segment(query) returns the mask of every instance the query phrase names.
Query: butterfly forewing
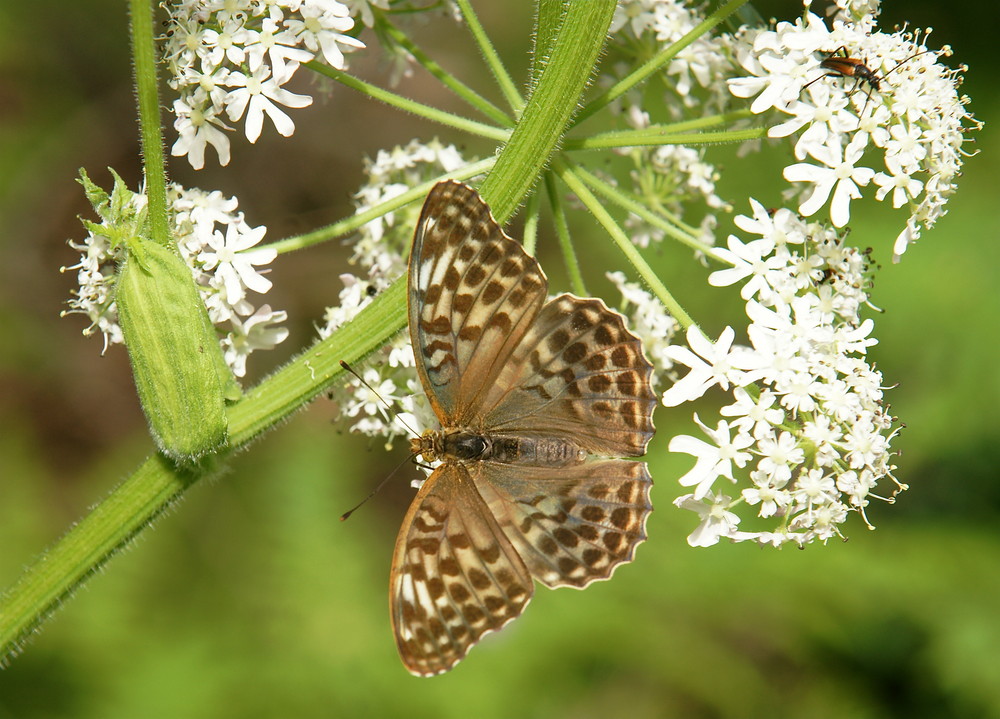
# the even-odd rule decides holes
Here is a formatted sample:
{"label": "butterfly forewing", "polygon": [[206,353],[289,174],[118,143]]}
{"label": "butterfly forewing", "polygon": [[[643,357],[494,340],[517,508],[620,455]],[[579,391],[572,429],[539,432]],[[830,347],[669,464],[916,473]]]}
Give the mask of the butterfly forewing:
{"label": "butterfly forewing", "polygon": [[443,427],[412,442],[416,452],[443,461],[423,485],[404,519],[394,550],[390,592],[391,615],[400,655],[411,673],[427,676],[450,670],[485,633],[498,629],[521,613],[533,593],[533,578],[550,587],[585,585],[611,576],[616,567],[632,560],[637,545],[644,540],[651,480],[644,462],[589,457],[641,456],[653,434],[651,370],[638,338],[627,331],[622,317],[597,300],[563,295],[545,304],[548,282],[535,260],[504,234],[475,190],[450,180],[435,186],[427,198],[416,230],[409,263],[408,297],[410,333],[421,383]]}
{"label": "butterfly forewing", "polygon": [[435,186],[427,198],[417,226],[409,262],[409,325],[418,371],[437,414],[444,423],[467,424],[478,409],[482,391],[492,385],[512,351],[531,324],[545,298],[548,284],[536,261],[502,231],[475,190],[456,182],[442,182]]}
{"label": "butterfly forewing", "polygon": [[391,578],[392,619],[398,648],[405,665],[415,675],[432,675],[446,671],[459,661],[484,634],[498,629],[521,613],[532,595],[533,585],[528,570],[475,487],[467,469],[456,463],[447,463],[438,468],[423,485],[404,520],[394,553]]}

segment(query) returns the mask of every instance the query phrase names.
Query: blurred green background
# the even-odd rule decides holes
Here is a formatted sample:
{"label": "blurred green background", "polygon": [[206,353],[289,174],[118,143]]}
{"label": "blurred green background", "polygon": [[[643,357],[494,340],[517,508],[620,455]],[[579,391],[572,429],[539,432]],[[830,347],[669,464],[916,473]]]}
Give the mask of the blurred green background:
{"label": "blurred green background", "polygon": [[[993,3],[963,3],[963,12],[937,1],[890,4],[884,24],[934,25],[933,45],[951,43],[966,72],[972,112],[988,123],[947,216],[894,266],[889,251],[903,217],[878,207],[852,217],[854,236],[884,265],[872,294],[880,343],[871,353],[893,389],[887,396],[906,427],[892,445],[900,451],[898,477],[911,486],[895,506],[873,505],[874,533],[852,520],[849,542],[778,551],[729,545],[693,550],[684,541],[694,517],[671,506],[689,459],[665,452],[670,435],[690,431],[690,411],[660,412],[651,456],[656,507],[635,563],[584,592],[539,590],[526,616],[479,647],[449,675],[429,680],[409,677],[397,659],[387,613],[388,570],[393,540],[412,493],[407,468],[347,524],[336,519],[406,456],[340,431],[334,404],[321,399],[234,461],[228,474],[199,486],[65,605],[0,676],[0,717],[393,717],[1000,717],[1000,437],[998,342],[1000,239],[998,136],[989,123],[1000,118]],[[77,261],[64,239],[83,236],[76,216],[91,214],[74,177],[81,166],[106,187],[111,165],[134,187],[140,177],[123,2],[0,4],[0,324],[0,588],[14,582],[23,567],[130,472],[151,449],[123,351],[80,336],[81,317],[59,318],[75,276],[57,269]],[[268,130],[252,148],[235,140],[232,165],[198,172],[172,161],[173,180],[237,195],[251,225],[267,224],[269,239],[278,239],[344,217],[361,176],[360,154],[444,132],[333,87],[330,94],[313,85],[314,107],[293,114],[298,130],[289,141]],[[293,333],[280,352],[250,362],[259,377],[309,341],[324,305],[335,302],[349,249],[334,243],[276,261],[270,304],[289,311]],[[743,212],[747,194],[776,205],[781,159],[737,161],[729,147],[709,155],[723,170],[722,192]],[[531,3],[477,3],[483,22],[519,78],[525,66]],[[496,97],[465,34],[428,25],[419,37],[440,62]],[[681,299],[709,326],[737,319],[710,313],[712,304],[738,311],[725,291],[704,287]],[[438,106],[459,107],[437,84],[418,74],[399,89]],[[669,281],[691,269],[686,252],[667,247],[651,254]],[[764,16],[794,17],[797,2],[760,4]],[[379,79],[385,68],[360,56],[355,71]],[[581,215],[575,231],[596,231]]]}

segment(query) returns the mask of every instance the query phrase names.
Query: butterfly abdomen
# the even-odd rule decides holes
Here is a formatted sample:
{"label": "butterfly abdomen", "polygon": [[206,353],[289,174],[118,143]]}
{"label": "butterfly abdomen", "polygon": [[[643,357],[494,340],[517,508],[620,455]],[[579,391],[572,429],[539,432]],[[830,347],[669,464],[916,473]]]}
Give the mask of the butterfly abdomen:
{"label": "butterfly abdomen", "polygon": [[444,456],[466,461],[484,461],[531,466],[563,467],[581,463],[586,459],[586,453],[573,442],[561,438],[481,434],[465,430],[457,430],[444,436],[443,452]]}

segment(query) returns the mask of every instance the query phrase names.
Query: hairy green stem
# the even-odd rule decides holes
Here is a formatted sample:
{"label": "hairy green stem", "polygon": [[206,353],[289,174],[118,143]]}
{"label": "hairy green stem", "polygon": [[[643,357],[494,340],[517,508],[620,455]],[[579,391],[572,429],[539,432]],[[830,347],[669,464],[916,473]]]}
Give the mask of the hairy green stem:
{"label": "hairy green stem", "polygon": [[433,179],[413,187],[403,193],[366,210],[310,232],[277,241],[266,246],[274,249],[280,254],[302,249],[353,233],[369,222],[417,200],[423,199],[437,182],[450,178],[464,181],[488,171],[496,163],[496,156],[491,156],[449,173],[445,173]]}
{"label": "hairy green stem", "polygon": [[501,91],[514,112],[515,116],[519,115],[524,106],[524,101],[516,86],[505,67],[474,12],[468,0],[456,0],[459,9],[487,65],[496,79]]}
{"label": "hairy green stem", "polygon": [[678,132],[670,128],[669,132],[664,128],[655,126],[638,130],[629,130],[602,132],[587,137],[567,139],[564,145],[564,150],[591,150],[628,147],[674,145],[697,146],[729,143],[766,138],[768,127],[760,127],[714,132]]}
{"label": "hairy green stem", "polygon": [[161,245],[172,246],[167,215],[166,176],[164,164],[163,145],[153,29],[153,12],[150,0],[130,0],[129,7],[131,18],[131,35],[139,119],[148,209],[152,239]]}
{"label": "hairy green stem", "polygon": [[544,177],[546,192],[552,211],[558,240],[573,292],[582,298],[588,295],[580,268],[580,264],[573,246],[561,197],[555,177],[552,173],[546,173]]}
{"label": "hairy green stem", "polygon": [[662,230],[669,236],[681,243],[708,256],[714,260],[722,262],[716,253],[714,248],[701,241],[685,227],[680,227],[673,222],[673,218],[665,218],[652,211],[645,205],[637,201],[614,186],[579,165],[573,165],[573,172],[590,188],[629,212],[633,213],[650,224]]}
{"label": "hairy green stem", "polygon": [[386,20],[383,16],[379,16],[380,26],[386,33],[390,37],[416,59],[418,63],[458,96],[470,105],[503,127],[512,127],[515,123],[506,113],[467,85],[448,72],[419,48],[408,36]]}
{"label": "hairy green stem", "polygon": [[615,0],[589,0],[569,4],[558,34],[552,45],[552,51],[520,119],[494,169],[481,186],[480,191],[493,210],[494,215],[502,224],[510,217],[534,183],[560,141],[599,57],[616,5]]}
{"label": "hairy green stem", "polygon": [[524,225],[522,243],[526,252],[531,256],[535,255],[540,217],[540,198],[539,193],[532,193],[528,198],[526,203],[524,217]]}

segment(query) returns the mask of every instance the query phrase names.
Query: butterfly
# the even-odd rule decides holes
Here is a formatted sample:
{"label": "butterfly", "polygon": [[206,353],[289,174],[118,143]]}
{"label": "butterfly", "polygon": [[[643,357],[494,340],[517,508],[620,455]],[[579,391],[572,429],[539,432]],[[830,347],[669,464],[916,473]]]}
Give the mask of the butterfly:
{"label": "butterfly", "polygon": [[533,593],[533,579],[551,588],[566,586],[580,588],[610,577],[617,566],[631,561],[645,534],[652,481],[645,462],[615,458],[643,455],[654,431],[651,413],[657,401],[650,384],[652,370],[638,338],[626,329],[623,318],[598,299],[582,299],[565,293],[547,302],[548,281],[536,261],[503,231],[478,193],[460,182],[446,181],[436,184],[426,199],[416,228],[408,266],[408,320],[419,378],[441,426],[411,440],[411,450],[428,462],[441,462],[424,482],[406,514],[395,545],[390,580],[391,619],[401,660],[411,673],[425,677],[449,671],[487,633],[498,630],[522,613]]}

